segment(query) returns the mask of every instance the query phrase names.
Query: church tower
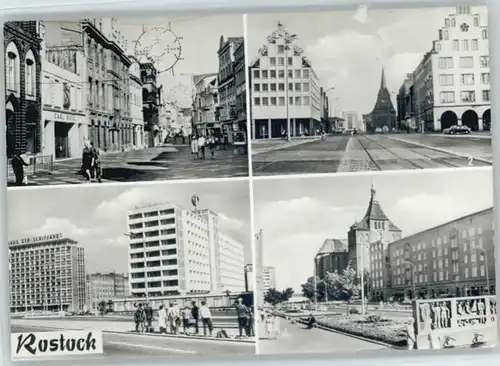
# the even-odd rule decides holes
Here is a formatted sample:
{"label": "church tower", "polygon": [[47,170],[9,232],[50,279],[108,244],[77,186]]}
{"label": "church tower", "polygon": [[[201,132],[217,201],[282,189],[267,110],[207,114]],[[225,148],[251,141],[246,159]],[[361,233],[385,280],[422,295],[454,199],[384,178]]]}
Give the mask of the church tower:
{"label": "church tower", "polygon": [[367,131],[373,133],[378,128],[383,130],[388,129],[389,131],[396,127],[396,111],[392,103],[390,93],[387,87],[384,67],[382,69],[380,87],[377,96],[376,102],[372,112],[365,116],[365,120],[367,121],[366,126]]}

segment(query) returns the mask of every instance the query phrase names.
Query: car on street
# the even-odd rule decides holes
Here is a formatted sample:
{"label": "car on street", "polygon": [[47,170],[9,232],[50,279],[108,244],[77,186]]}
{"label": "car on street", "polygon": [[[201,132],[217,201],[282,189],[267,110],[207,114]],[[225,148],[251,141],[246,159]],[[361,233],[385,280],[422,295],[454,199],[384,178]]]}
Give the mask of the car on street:
{"label": "car on street", "polygon": [[382,130],[380,127],[378,127],[375,129],[375,133],[380,134],[382,134],[383,131]]}
{"label": "car on street", "polygon": [[469,134],[471,131],[472,130],[468,127],[464,125],[454,125],[450,127],[443,130],[443,133],[446,134],[452,135],[459,134]]}

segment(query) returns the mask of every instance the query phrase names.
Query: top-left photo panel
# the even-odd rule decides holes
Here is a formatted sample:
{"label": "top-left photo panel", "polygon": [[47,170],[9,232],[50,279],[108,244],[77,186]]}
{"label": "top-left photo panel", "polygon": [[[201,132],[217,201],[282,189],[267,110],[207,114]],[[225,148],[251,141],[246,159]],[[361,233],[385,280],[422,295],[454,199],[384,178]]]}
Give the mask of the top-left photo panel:
{"label": "top-left photo panel", "polygon": [[246,75],[243,19],[241,15],[206,15],[185,17],[113,18],[90,18],[61,21],[16,21],[4,23],[5,92],[7,175],[8,187],[120,182],[161,181],[185,179],[248,177],[248,146],[246,104]]}

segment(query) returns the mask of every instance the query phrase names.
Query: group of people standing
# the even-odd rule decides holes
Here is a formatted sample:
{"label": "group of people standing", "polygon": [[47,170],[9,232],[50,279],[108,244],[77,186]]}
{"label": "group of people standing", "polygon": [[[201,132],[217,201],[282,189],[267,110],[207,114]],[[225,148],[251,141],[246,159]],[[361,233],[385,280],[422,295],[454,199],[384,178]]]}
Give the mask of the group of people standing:
{"label": "group of people standing", "polygon": [[206,137],[202,135],[197,135],[195,134],[191,136],[191,152],[194,160],[205,160],[207,152],[207,147],[212,160],[215,158],[216,139],[213,134]]}
{"label": "group of people standing", "polygon": [[94,147],[93,142],[89,142],[91,143],[86,143],[82,153],[82,172],[86,179],[87,183],[92,183],[93,181],[102,182],[102,167],[101,162],[99,158],[98,150]]}

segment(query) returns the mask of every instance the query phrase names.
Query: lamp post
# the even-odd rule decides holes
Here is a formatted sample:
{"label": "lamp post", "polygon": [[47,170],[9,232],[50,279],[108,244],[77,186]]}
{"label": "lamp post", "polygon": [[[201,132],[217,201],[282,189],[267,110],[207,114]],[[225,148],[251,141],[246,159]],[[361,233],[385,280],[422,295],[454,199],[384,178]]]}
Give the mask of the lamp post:
{"label": "lamp post", "polygon": [[403,262],[404,264],[408,264],[411,268],[412,274],[412,285],[413,299],[416,299],[415,279],[415,264],[409,260],[404,260]]}
{"label": "lamp post", "polygon": [[[146,244],[144,240],[142,241],[143,247],[143,260],[144,264],[145,282],[145,288],[146,302],[149,302],[148,286],[147,269],[146,249]],[[132,235],[128,233],[125,233],[123,234],[131,239],[133,239]]]}

